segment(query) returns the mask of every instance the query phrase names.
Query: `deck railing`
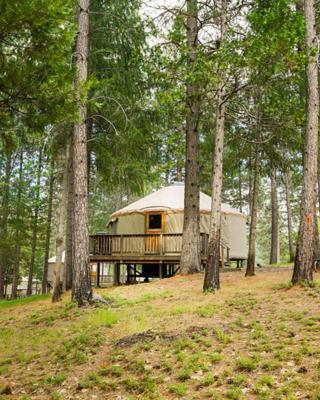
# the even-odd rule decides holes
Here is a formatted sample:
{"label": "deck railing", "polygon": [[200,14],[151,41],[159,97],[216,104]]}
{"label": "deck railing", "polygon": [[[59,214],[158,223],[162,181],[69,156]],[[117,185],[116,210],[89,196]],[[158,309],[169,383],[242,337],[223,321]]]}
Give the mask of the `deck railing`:
{"label": "deck railing", "polygon": [[[182,234],[135,234],[119,235],[99,234],[90,236],[90,255],[95,256],[140,256],[157,255],[162,256],[171,255],[180,256],[182,245]],[[201,256],[204,257],[208,254],[208,234],[201,234]],[[222,258],[228,260],[229,258],[229,248],[222,241],[221,246],[221,250]]]}

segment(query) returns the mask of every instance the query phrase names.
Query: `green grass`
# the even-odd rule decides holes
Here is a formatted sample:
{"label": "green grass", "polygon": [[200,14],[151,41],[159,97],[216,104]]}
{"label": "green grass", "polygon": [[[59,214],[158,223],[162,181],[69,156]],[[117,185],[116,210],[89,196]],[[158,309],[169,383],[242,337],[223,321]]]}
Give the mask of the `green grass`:
{"label": "green grass", "polygon": [[192,400],[201,399],[243,399],[262,400],[299,399],[299,393],[316,400],[320,389],[320,338],[319,334],[320,316],[318,304],[309,294],[320,296],[319,288],[298,287],[275,291],[275,283],[286,284],[289,280],[289,272],[278,271],[273,273],[258,274],[249,281],[239,274],[230,274],[227,280],[222,282],[222,289],[213,298],[202,293],[201,287],[203,276],[178,277],[144,285],[128,286],[99,290],[100,294],[113,300],[109,307],[97,306],[78,309],[67,294],[57,305],[43,300],[43,295],[14,301],[17,306],[0,311],[0,387],[9,382],[17,393],[25,393],[25,399],[42,396],[49,399],[63,399],[66,395],[61,389],[67,389],[69,398],[109,398],[118,396],[129,400],[184,399]]}
{"label": "green grass", "polygon": [[0,303],[0,309],[4,309],[17,306],[25,305],[34,302],[47,299],[51,297],[51,294],[41,294],[37,295],[29,296],[26,297],[13,300],[1,300]]}
{"label": "green grass", "polygon": [[237,369],[243,371],[251,371],[257,368],[257,362],[255,358],[251,357],[243,356],[241,355],[237,357],[236,362]]}
{"label": "green grass", "polygon": [[187,388],[186,384],[185,383],[181,383],[179,384],[172,384],[168,386],[169,392],[170,392],[182,397],[183,396],[186,394]]}

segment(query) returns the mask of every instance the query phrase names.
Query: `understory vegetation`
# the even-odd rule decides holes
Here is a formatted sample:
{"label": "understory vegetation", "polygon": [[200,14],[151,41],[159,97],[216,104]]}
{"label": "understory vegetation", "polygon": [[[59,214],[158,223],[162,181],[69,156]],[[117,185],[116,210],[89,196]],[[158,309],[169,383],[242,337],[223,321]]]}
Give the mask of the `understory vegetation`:
{"label": "understory vegetation", "polygon": [[312,287],[291,287],[289,270],[267,273],[263,272],[249,279],[236,272],[222,273],[223,291],[214,298],[201,292],[202,275],[172,278],[147,284],[98,290],[100,294],[109,301],[109,305],[80,309],[69,301],[69,296],[65,295],[62,302],[54,304],[43,297],[29,303],[21,302],[8,304],[0,313],[0,387],[1,399],[123,399],[310,399],[320,399],[320,340],[319,336],[320,314],[318,305],[320,297],[320,283],[317,279]]}

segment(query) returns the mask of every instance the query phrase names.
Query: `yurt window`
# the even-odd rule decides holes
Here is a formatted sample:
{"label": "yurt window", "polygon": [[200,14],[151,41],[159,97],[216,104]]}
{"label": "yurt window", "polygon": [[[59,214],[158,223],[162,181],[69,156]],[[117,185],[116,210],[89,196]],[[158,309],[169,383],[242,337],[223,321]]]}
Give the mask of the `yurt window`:
{"label": "yurt window", "polygon": [[147,216],[147,229],[150,230],[162,230],[162,213],[148,213]]}

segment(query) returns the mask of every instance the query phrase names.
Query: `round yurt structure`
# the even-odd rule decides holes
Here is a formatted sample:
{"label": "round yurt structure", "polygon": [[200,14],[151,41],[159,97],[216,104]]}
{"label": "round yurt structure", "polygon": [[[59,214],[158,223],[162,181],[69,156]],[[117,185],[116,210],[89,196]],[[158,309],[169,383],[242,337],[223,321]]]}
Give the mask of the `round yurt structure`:
{"label": "round yurt structure", "polygon": [[[110,235],[132,235],[160,233],[165,234],[182,234],[183,229],[184,197],[184,184],[180,183],[175,183],[150,194],[143,198],[113,213],[108,226]],[[228,247],[230,260],[245,260],[247,256],[246,241],[247,230],[246,223],[246,215],[233,208],[226,204],[222,204],[221,238],[224,245]],[[211,197],[201,192],[200,193],[200,232],[209,234],[209,230],[211,206]]]}

